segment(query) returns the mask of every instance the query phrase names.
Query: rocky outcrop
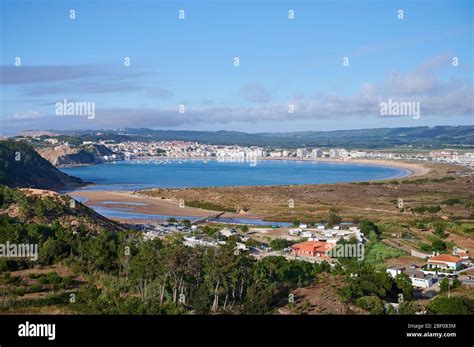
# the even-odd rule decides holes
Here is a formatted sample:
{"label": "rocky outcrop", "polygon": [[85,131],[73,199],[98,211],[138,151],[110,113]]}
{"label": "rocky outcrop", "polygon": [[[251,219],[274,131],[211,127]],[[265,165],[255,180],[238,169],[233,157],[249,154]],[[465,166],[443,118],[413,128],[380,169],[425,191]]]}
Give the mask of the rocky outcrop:
{"label": "rocky outcrop", "polygon": [[47,160],[42,157],[29,145],[25,142],[13,141],[0,141],[0,184],[12,187],[25,187],[45,189],[58,190],[64,189],[69,187],[80,186],[86,184],[79,178],[67,175],[55,167]]}
{"label": "rocky outcrop", "polygon": [[82,145],[76,148],[71,147],[68,145],[64,145],[48,148],[39,148],[38,153],[44,158],[56,166],[67,166],[88,165],[101,163],[105,161],[111,161],[117,159],[117,157],[110,149],[103,145],[91,144],[85,144],[87,145]]}

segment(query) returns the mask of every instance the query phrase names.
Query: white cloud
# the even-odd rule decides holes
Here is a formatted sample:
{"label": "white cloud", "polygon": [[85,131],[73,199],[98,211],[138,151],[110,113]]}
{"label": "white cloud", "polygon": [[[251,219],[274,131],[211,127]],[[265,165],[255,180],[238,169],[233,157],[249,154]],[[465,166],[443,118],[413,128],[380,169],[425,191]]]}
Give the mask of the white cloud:
{"label": "white cloud", "polygon": [[29,111],[15,113],[12,118],[15,120],[27,120],[36,119],[44,117],[44,114],[40,112],[32,110],[27,110]]}

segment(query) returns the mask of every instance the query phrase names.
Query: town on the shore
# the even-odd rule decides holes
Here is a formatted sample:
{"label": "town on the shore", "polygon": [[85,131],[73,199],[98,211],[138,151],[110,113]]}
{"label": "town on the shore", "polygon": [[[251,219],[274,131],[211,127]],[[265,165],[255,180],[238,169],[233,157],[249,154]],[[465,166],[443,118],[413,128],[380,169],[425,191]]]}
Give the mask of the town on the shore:
{"label": "town on the shore", "polygon": [[[97,145],[106,147],[112,152],[99,158],[104,161],[109,161],[154,158],[158,157],[172,159],[201,159],[205,160],[214,159],[231,162],[250,162],[254,163],[259,160],[278,159],[323,160],[337,160],[346,161],[362,159],[373,160],[394,160],[442,163],[474,168],[474,153],[462,150],[414,151],[405,152],[401,151],[397,152],[384,150],[371,151],[365,150],[338,148],[295,148],[297,149],[230,145],[215,145],[183,141],[158,141],[144,142],[132,141],[117,143],[112,140],[100,140],[98,141],[83,141],[82,145]],[[67,153],[71,146],[67,141],[62,141],[55,137],[46,138],[32,135],[31,139],[54,146],[54,150]]]}

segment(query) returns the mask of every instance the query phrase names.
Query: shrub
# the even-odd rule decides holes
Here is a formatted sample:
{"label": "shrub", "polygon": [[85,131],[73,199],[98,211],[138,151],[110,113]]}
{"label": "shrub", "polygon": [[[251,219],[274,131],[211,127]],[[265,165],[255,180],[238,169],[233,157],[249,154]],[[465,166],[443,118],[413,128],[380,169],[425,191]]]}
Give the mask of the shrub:
{"label": "shrub", "polygon": [[47,279],[46,275],[42,274],[40,275],[42,276],[38,277],[38,282],[41,284],[48,284],[49,282],[48,277]]}
{"label": "shrub", "polygon": [[30,286],[28,290],[29,293],[32,293],[44,291],[44,286],[40,284],[34,284]]}
{"label": "shrub", "polygon": [[435,314],[445,315],[458,314],[470,314],[474,313],[473,306],[474,308],[474,301],[466,298],[454,297],[438,296],[429,303],[428,308],[428,312]]}
{"label": "shrub", "polygon": [[57,284],[61,283],[62,278],[58,274],[57,272],[51,272],[47,274],[48,281],[49,283],[55,285],[53,284]]}
{"label": "shrub", "polygon": [[294,242],[284,239],[281,238],[277,239],[271,240],[269,244],[272,249],[277,250],[282,250],[291,246]]}
{"label": "shrub", "polygon": [[372,314],[374,314],[379,315],[384,313],[385,312],[382,300],[379,298],[375,296],[365,296],[356,300],[356,304],[360,307],[368,311]]}
{"label": "shrub", "polygon": [[66,289],[70,288],[73,282],[73,278],[69,276],[64,276],[66,277],[63,277],[61,284],[63,285],[65,289]]}

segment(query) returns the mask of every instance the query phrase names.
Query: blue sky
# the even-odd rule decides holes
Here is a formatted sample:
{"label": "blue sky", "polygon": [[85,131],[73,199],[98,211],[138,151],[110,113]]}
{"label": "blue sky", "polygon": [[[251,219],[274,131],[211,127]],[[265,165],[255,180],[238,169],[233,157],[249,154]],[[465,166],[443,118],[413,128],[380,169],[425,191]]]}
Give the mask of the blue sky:
{"label": "blue sky", "polygon": [[[0,133],[8,134],[27,129],[72,129],[146,127],[167,129],[269,131],[323,130],[404,126],[473,124],[473,64],[474,6],[472,1],[272,1],[266,0],[242,1],[43,1],[1,0],[1,86]],[[381,117],[379,103],[388,99],[421,103],[421,116],[418,120],[408,116]],[[64,100],[95,102],[97,116],[93,119],[81,116],[56,116],[54,103]],[[178,19],[180,9],[185,10],[185,20]],[[290,21],[287,13],[293,9],[296,17]],[[288,113],[288,104],[295,105],[295,113]],[[185,105],[185,114],[178,113],[179,104]],[[130,57],[131,66],[124,66],[124,57]],[[349,57],[349,66],[342,66],[343,57]],[[452,57],[458,57],[459,66],[452,66]],[[234,57],[240,57],[240,66],[234,67]],[[21,58],[21,66],[14,66],[16,56]],[[68,13],[75,9],[76,18],[71,20]],[[405,17],[401,20],[396,16],[401,8]]]}

